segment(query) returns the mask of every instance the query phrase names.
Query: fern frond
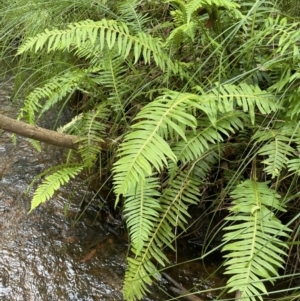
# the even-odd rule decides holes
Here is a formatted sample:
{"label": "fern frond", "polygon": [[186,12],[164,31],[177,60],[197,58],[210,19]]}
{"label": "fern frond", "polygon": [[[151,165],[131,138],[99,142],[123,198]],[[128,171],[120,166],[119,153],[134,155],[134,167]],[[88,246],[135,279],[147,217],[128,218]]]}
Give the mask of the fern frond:
{"label": "fern frond", "polygon": [[90,168],[94,165],[101,150],[100,145],[103,141],[102,137],[106,127],[108,117],[110,113],[107,103],[103,102],[95,106],[94,110],[79,114],[72,119],[69,123],[58,129],[58,131],[63,132],[70,134],[76,135],[80,137],[78,141],[80,145],[78,151],[80,154],[83,161],[83,165],[88,168]]}
{"label": "fern frond", "polygon": [[96,161],[101,149],[100,145],[103,140],[101,137],[105,128],[105,125],[102,119],[99,119],[103,112],[97,110],[93,112],[84,113],[83,117],[81,121],[81,132],[85,133],[85,135],[81,136],[78,141],[80,144],[78,151],[81,155],[83,162],[84,166],[88,168],[92,168]]}
{"label": "fern frond", "polygon": [[[221,7],[227,10],[236,10],[240,7],[239,4],[229,0],[219,0],[215,1],[207,0],[190,0],[186,1],[180,0],[167,0],[168,4],[169,3],[175,4],[185,17],[186,24],[187,23],[189,23],[192,19],[194,14],[197,14],[197,11],[201,8],[210,8],[214,5],[217,7]],[[240,12],[237,14],[241,16]]]}
{"label": "fern frond", "polygon": [[219,146],[217,145],[211,145],[210,149],[206,152],[201,155],[201,157],[197,158],[195,161],[190,163],[191,169],[191,176],[201,182],[203,182],[207,177],[208,173],[211,169],[213,165],[219,162],[220,155],[222,154],[222,153]]}
{"label": "fern frond", "polygon": [[235,111],[219,116],[214,125],[210,122],[208,118],[203,117],[198,119],[198,128],[196,133],[190,133],[187,137],[187,141],[181,140],[172,147],[172,149],[179,160],[184,163],[188,162],[193,161],[202,156],[202,154],[211,148],[211,144],[216,144],[224,141],[225,137],[230,135],[238,130],[243,129],[245,121],[248,117],[246,115],[238,111]]}
{"label": "fern frond", "polygon": [[180,43],[187,42],[193,42],[197,31],[199,29],[199,25],[195,22],[191,22],[188,24],[183,24],[174,29],[168,37],[166,41],[166,45],[169,46],[173,43],[177,44],[175,45],[180,45]]}
{"label": "fern frond", "polygon": [[134,32],[141,32],[144,30],[146,23],[148,23],[150,19],[147,15],[148,14],[142,14],[138,12],[138,6],[140,1],[134,0],[126,0],[118,4],[118,9],[120,16],[120,17],[130,28]]}
{"label": "fern frond", "polygon": [[126,95],[130,90],[130,84],[127,79],[128,66],[125,65],[123,59],[119,56],[118,56],[113,52],[106,52],[103,56],[100,64],[98,61],[98,70],[93,74],[91,78],[93,82],[97,84],[102,86],[107,95],[107,100],[112,110],[117,113],[115,120],[117,123],[119,119],[119,115],[123,116],[123,119],[126,120],[125,115],[125,110],[127,98]]}
{"label": "fern frond", "polygon": [[229,259],[225,262],[226,270],[225,274],[234,275],[226,282],[230,292],[241,290],[241,299],[247,301],[262,300],[261,293],[268,293],[263,282],[259,279],[268,279],[274,276],[278,276],[277,269],[282,267],[284,260],[281,256],[286,256],[287,245],[280,238],[286,239],[290,230],[279,221],[272,212],[276,210],[285,211],[280,202],[280,196],[273,190],[268,187],[268,183],[260,183],[255,181],[247,180],[237,186],[231,194],[233,206],[229,209],[234,215],[226,218],[226,220],[234,223],[223,229],[228,233],[224,234],[223,239],[226,243],[222,251],[228,253],[224,257]]}
{"label": "fern frond", "polygon": [[185,133],[186,127],[196,128],[196,119],[191,113],[191,109],[199,106],[193,98],[194,94],[182,94],[168,90],[164,95],[159,97],[144,107],[139,113],[134,120],[141,120],[132,126],[133,131],[126,136],[118,151],[118,160],[114,165],[113,171],[114,175],[115,192],[117,196],[125,193],[146,177],[151,175],[153,170],[161,171],[163,167],[168,165],[167,159],[176,162],[176,157],[166,140],[171,138],[175,140],[181,138],[186,140]]}
{"label": "fern frond", "polygon": [[128,191],[128,197],[125,196],[124,209],[123,211],[127,226],[129,231],[132,247],[135,251],[135,256],[138,256],[140,252],[143,248],[145,243],[149,238],[149,236],[155,224],[159,218],[159,212],[161,207],[159,201],[160,194],[158,190],[160,186],[158,181],[154,178],[146,178],[145,180],[140,182],[136,190],[132,191]]}
{"label": "fern frond", "polygon": [[274,178],[279,176],[282,170],[286,167],[288,163],[290,158],[294,156],[295,149],[290,144],[295,140],[292,138],[293,132],[293,128],[290,128],[290,133],[285,133],[284,128],[280,129],[269,129],[262,132],[257,132],[253,137],[254,140],[257,140],[257,142],[268,141],[260,148],[257,153],[262,156],[268,157],[261,162],[267,166],[263,169],[265,171]]}
{"label": "fern frond", "polygon": [[289,171],[294,172],[299,176],[300,174],[300,158],[296,158],[288,160],[287,165]]}
{"label": "fern frond", "polygon": [[31,207],[29,213],[37,207],[42,203],[50,199],[59,188],[63,185],[69,182],[71,178],[73,178],[79,174],[82,171],[83,167],[82,165],[76,165],[72,166],[64,167],[50,175],[46,177],[44,181],[38,187],[35,192],[31,202]]}
{"label": "fern frond", "polygon": [[[45,84],[41,87],[35,88],[26,98],[24,102],[23,107],[20,112],[18,119],[24,118],[29,124],[35,124],[35,116],[38,111],[40,115],[53,106],[67,95],[70,94],[87,75],[87,71],[85,70],[76,69],[70,72],[66,72],[65,74],[52,78]],[[44,103],[40,102],[44,100],[48,100]]]}
{"label": "fern frond", "polygon": [[299,62],[299,54],[298,39],[300,32],[298,27],[297,22],[289,23],[286,18],[278,16],[275,18],[269,17],[266,21],[265,27],[268,29],[271,28],[272,30],[272,35],[268,35],[269,39],[268,44],[271,45],[276,43],[276,53],[282,56],[287,55],[295,62]]}
{"label": "fern frond", "polygon": [[138,62],[141,56],[147,65],[153,60],[159,68],[163,71],[167,69],[176,74],[183,76],[185,72],[177,62],[173,62],[164,51],[160,40],[142,32],[138,32],[135,36],[130,34],[128,26],[124,23],[111,20],[104,19],[100,21],[87,20],[75,23],[68,24],[68,28],[64,30],[45,30],[45,32],[28,39],[19,47],[17,54],[21,54],[27,51],[34,50],[36,52],[47,46],[48,52],[56,50],[71,50],[75,48],[79,48],[88,41],[93,45],[100,44],[100,52],[106,47],[111,50],[116,46],[119,54],[125,59],[132,53],[134,64]]}
{"label": "fern frond", "polygon": [[216,108],[223,113],[233,111],[237,106],[242,108],[244,112],[248,112],[253,125],[255,121],[256,108],[263,114],[268,114],[274,112],[280,108],[276,98],[270,93],[262,90],[257,86],[250,85],[245,83],[241,83],[237,85],[228,84],[220,85],[217,82],[216,86],[218,87],[212,89],[210,93],[212,93],[215,97],[212,99],[210,99],[210,104],[212,108]]}
{"label": "fern frond", "polygon": [[197,12],[198,9],[204,7],[208,7],[209,9],[213,5],[217,7],[221,7],[227,10],[236,10],[240,7],[237,3],[230,0],[219,0],[215,1],[207,0],[191,0],[186,2],[186,8],[187,22],[188,22],[192,19],[192,15]]}
{"label": "fern frond", "polygon": [[[190,178],[185,174],[180,174],[177,178],[170,181],[169,185],[164,191],[160,199],[161,208],[159,210],[160,217],[154,225],[147,241],[145,241],[143,249],[138,252],[139,256],[132,258],[128,258],[128,267],[125,275],[124,290],[124,299],[130,301],[142,298],[147,290],[147,285],[152,283],[152,279],[158,279],[159,275],[159,271],[153,263],[151,258],[154,258],[163,267],[168,260],[164,254],[162,249],[165,245],[172,249],[173,249],[172,243],[175,238],[175,235],[172,231],[173,227],[180,226],[183,230],[186,219],[189,215],[187,211],[188,205],[196,203],[199,197],[199,193],[198,182]],[[132,248],[132,253],[136,254],[136,250]]]}

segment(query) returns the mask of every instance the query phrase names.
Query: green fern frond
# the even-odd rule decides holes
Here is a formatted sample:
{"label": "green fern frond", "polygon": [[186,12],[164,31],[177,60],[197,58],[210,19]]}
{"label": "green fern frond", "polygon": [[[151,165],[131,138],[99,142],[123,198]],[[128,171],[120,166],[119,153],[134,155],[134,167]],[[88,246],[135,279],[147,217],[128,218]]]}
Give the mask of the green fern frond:
{"label": "green fern frond", "polygon": [[267,166],[263,170],[265,171],[274,178],[279,176],[281,172],[287,165],[291,157],[295,157],[294,156],[295,149],[290,145],[294,140],[292,137],[294,129],[291,127],[289,133],[284,133],[286,128],[278,129],[269,129],[261,132],[259,131],[253,136],[253,140],[255,140],[258,142],[263,142],[268,141],[260,148],[257,153],[262,156],[268,157],[261,162]]}
{"label": "green fern frond", "polygon": [[276,43],[276,53],[282,56],[287,55],[295,62],[299,62],[299,54],[298,39],[300,32],[298,27],[297,22],[289,23],[286,18],[278,16],[275,18],[269,17],[266,21],[265,28],[272,28],[272,36],[269,35],[269,40],[267,44],[271,45]]}
{"label": "green fern frond", "polygon": [[94,110],[88,112],[82,113],[74,117],[72,121],[60,128],[59,129],[60,132],[67,132],[65,133],[76,135],[80,137],[78,141],[80,145],[78,151],[80,154],[83,161],[83,165],[88,168],[90,168],[94,165],[101,150],[100,146],[103,141],[102,137],[106,127],[108,117],[110,112],[107,106],[107,103],[103,102],[96,106],[95,106]]}
{"label": "green fern frond", "polygon": [[[195,15],[200,8],[212,8],[213,5],[217,7],[221,7],[227,10],[236,10],[241,6],[235,2],[228,0],[219,0],[215,1],[207,0],[190,0],[186,1],[180,0],[168,0],[167,2],[177,5],[177,6],[183,14],[184,12],[186,22],[188,23],[192,20],[194,13]],[[240,12],[239,15],[241,16]]]}
{"label": "green fern frond", "polygon": [[276,136],[273,141],[263,146],[258,152],[259,155],[269,157],[261,162],[267,166],[263,169],[274,178],[279,176],[283,168],[285,167],[289,160],[289,157],[293,156],[294,149],[288,144],[285,142],[280,140],[280,137]]}
{"label": "green fern frond", "polygon": [[110,107],[113,111],[117,113],[115,120],[117,123],[121,115],[125,121],[125,110],[127,98],[126,96],[129,92],[131,87],[126,76],[128,71],[128,66],[125,65],[123,59],[112,52],[108,52],[104,54],[100,64],[98,61],[98,66],[99,70],[93,74],[91,78],[97,85],[101,85],[106,93],[106,97]]}
{"label": "green fern frond", "polygon": [[225,137],[230,135],[238,130],[243,129],[247,116],[239,111],[235,111],[219,116],[214,125],[210,122],[208,118],[198,118],[198,128],[196,133],[190,133],[187,137],[187,141],[181,140],[172,147],[172,149],[179,160],[184,163],[188,162],[193,161],[202,156],[202,154],[211,148],[211,144],[216,144],[224,141]]}
{"label": "green fern frond", "polygon": [[[121,115],[125,121],[125,108],[127,104],[126,102],[128,98],[127,95],[132,88],[128,82],[128,66],[124,63],[124,59],[120,57],[115,49],[110,51],[106,47],[102,53],[99,45],[91,45],[91,43],[87,42],[77,49],[75,53],[80,57],[91,61],[90,62],[89,76],[88,78],[91,88],[96,90],[94,94],[99,95],[99,86],[101,86],[101,100],[108,100],[110,107],[118,114],[115,119],[117,123]],[[87,85],[86,82],[83,83]]]}
{"label": "green fern frond", "polygon": [[[132,258],[128,258],[128,267],[125,275],[124,290],[124,299],[130,301],[142,298],[147,290],[147,285],[151,284],[153,278],[157,280],[160,274],[158,270],[152,261],[153,257],[163,267],[168,260],[162,250],[165,245],[174,250],[172,243],[175,238],[175,235],[172,230],[173,228],[178,226],[184,229],[184,225],[186,222],[186,218],[189,217],[187,210],[189,204],[193,204],[197,202],[199,197],[199,183],[196,181],[190,178],[185,174],[179,174],[177,178],[169,182],[169,186],[165,189],[160,199],[160,207],[159,212],[160,216],[156,223],[155,223],[147,241],[145,241],[143,249],[138,252],[139,256]],[[138,251],[132,248],[132,251],[135,255]]]}
{"label": "green fern frond", "polygon": [[201,182],[203,182],[207,177],[208,173],[214,165],[215,164],[219,162],[220,155],[222,154],[222,151],[218,145],[211,145],[210,149],[206,152],[201,155],[201,157],[197,158],[193,163],[192,161],[190,165],[191,167],[191,176]]}
{"label": "green fern frond", "polygon": [[268,183],[261,183],[249,180],[247,180],[237,186],[231,194],[233,206],[229,209],[234,215],[226,218],[227,221],[233,222],[233,224],[224,228],[227,233],[223,235],[223,240],[226,244],[222,251],[227,253],[224,257],[229,259],[225,262],[226,270],[225,274],[234,275],[226,282],[230,292],[239,290],[241,293],[241,299],[247,301],[262,300],[261,293],[268,293],[261,279],[268,279],[274,276],[278,276],[277,268],[281,268],[285,260],[281,257],[286,255],[285,249],[288,249],[287,245],[279,237],[286,239],[290,230],[279,221],[272,212],[276,210],[285,211],[280,202],[280,196],[273,190],[268,187]]}
{"label": "green fern frond", "polygon": [[133,131],[126,136],[118,151],[118,160],[114,165],[113,169],[114,175],[115,192],[117,196],[124,194],[126,195],[128,190],[133,188],[138,183],[152,174],[153,170],[161,171],[163,167],[168,165],[167,159],[176,162],[176,157],[166,140],[170,138],[177,140],[180,138],[186,140],[185,133],[186,127],[196,128],[196,119],[191,113],[192,108],[199,107],[195,99],[196,95],[183,94],[171,91],[167,91],[165,94],[159,97],[144,107],[139,113],[134,120],[138,122],[132,126]]}
{"label": "green fern frond", "polygon": [[226,84],[222,85],[216,84],[217,87],[211,90],[211,93],[216,97],[210,100],[210,104],[212,108],[218,108],[219,111],[223,113],[233,111],[237,106],[242,108],[244,112],[248,112],[253,125],[255,121],[256,108],[263,114],[268,114],[277,111],[280,107],[277,102],[277,99],[270,93],[262,90],[257,86],[250,85],[245,83],[242,83],[238,85]]}
{"label": "green fern frond", "polygon": [[293,137],[293,142],[296,143],[296,147],[293,153],[293,155],[291,159],[290,157],[287,163],[287,167],[289,171],[295,173],[296,175],[300,175],[300,160],[299,156],[300,152],[300,141],[298,124],[299,124],[297,120],[295,123],[287,123],[287,127],[291,129],[293,133],[291,137],[292,139]]}
{"label": "green fern frond", "polygon": [[33,147],[33,148],[39,152],[41,152],[42,149],[41,144],[39,141],[32,139],[27,140],[29,141],[29,142]]}
{"label": "green fern frond", "polygon": [[161,207],[159,201],[160,194],[158,190],[160,186],[158,181],[154,178],[146,178],[145,181],[141,181],[138,186],[136,190],[132,191],[128,191],[128,197],[125,196],[124,209],[123,211],[127,226],[129,230],[130,238],[132,247],[135,251],[135,256],[138,256],[140,252],[143,248],[145,243],[149,238],[149,236],[154,226],[159,218],[159,210]]}
{"label": "green fern frond", "polygon": [[97,116],[97,112],[90,112],[84,114],[81,125],[83,130],[86,134],[85,136],[81,136],[78,141],[80,144],[78,151],[80,154],[83,161],[84,166],[88,168],[92,168],[97,160],[98,156],[101,151],[101,147],[100,145],[103,140],[101,137],[103,135],[103,131],[105,127],[102,120],[98,120]]}
{"label": "green fern frond", "polygon": [[183,24],[180,26],[174,29],[168,37],[166,41],[166,46],[171,46],[174,42],[176,45],[180,45],[181,43],[188,42],[193,42],[197,31],[199,28],[199,24],[198,24],[194,22],[190,22],[189,24]]}
{"label": "green fern frond", "polygon": [[287,165],[289,171],[294,172],[299,176],[300,174],[300,158],[296,158],[288,160]]}
{"label": "green fern frond", "polygon": [[[24,118],[29,124],[35,124],[35,116],[38,111],[40,115],[46,111],[73,91],[78,85],[87,75],[87,70],[81,70],[77,69],[70,72],[66,72],[65,74],[52,78],[44,85],[33,90],[26,98],[24,102],[23,107],[20,112],[18,119]],[[42,105],[41,101],[46,101]]]}
{"label": "green fern frond", "polygon": [[[300,112],[300,105],[298,100],[298,96],[300,92],[299,80],[300,78],[300,72],[296,71],[292,69],[289,63],[283,70],[281,65],[280,72],[280,76],[276,82],[276,83],[272,85],[268,90],[273,91],[279,95],[283,95],[280,100],[286,104],[284,112],[286,116],[290,119],[297,118]],[[274,66],[273,69],[277,68],[277,66]]]}
{"label": "green fern frond", "polygon": [[133,0],[126,0],[118,4],[118,9],[120,16],[121,20],[125,22],[130,28],[134,32],[140,32],[144,31],[145,25],[149,22],[150,18],[146,14],[142,14],[138,12],[138,6],[140,2],[141,1]]}
{"label": "green fern frond", "polygon": [[79,174],[82,171],[83,167],[82,165],[76,165],[72,166],[64,167],[50,175],[46,177],[44,181],[38,187],[35,192],[31,202],[31,207],[29,213],[37,207],[42,203],[50,199],[59,188],[63,185],[69,182],[71,178],[73,178]]}
{"label": "green fern frond", "polygon": [[130,34],[128,26],[124,23],[111,20],[104,19],[100,21],[87,20],[75,23],[68,24],[68,28],[64,30],[45,30],[45,32],[28,39],[19,47],[17,54],[21,54],[32,49],[36,52],[47,46],[48,52],[56,50],[71,50],[75,48],[79,48],[88,41],[93,45],[98,44],[102,52],[105,46],[110,50],[117,46],[119,56],[120,55],[125,59],[132,53],[134,64],[138,62],[141,56],[147,65],[153,60],[159,68],[163,71],[167,69],[176,74],[183,76],[185,72],[177,62],[173,62],[164,51],[160,40],[142,32],[138,32],[135,36]]}

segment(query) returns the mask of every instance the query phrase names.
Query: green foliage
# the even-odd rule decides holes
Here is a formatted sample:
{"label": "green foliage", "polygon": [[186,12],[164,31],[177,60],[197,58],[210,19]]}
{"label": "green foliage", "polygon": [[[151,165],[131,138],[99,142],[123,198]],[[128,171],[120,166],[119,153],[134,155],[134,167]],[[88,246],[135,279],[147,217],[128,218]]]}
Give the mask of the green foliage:
{"label": "green foliage", "polygon": [[82,170],[84,168],[80,165],[76,166],[69,166],[65,167],[63,166],[57,171],[50,175],[46,177],[36,190],[32,199],[30,212],[40,205],[42,203],[50,199],[59,188],[63,185],[69,182],[71,178],[73,178],[79,174]]}
{"label": "green foliage", "polygon": [[[38,87],[29,94],[25,99],[23,107],[20,112],[19,119],[24,119],[30,124],[35,124],[35,116],[37,112],[41,115],[63,99],[74,91],[84,79],[87,75],[87,70],[75,70],[72,72],[68,72],[65,74],[49,79],[49,81],[41,87]],[[42,104],[41,101],[45,101]]]}
{"label": "green foliage", "polygon": [[[202,19],[197,17],[197,14],[205,9],[208,10],[208,16],[211,18],[218,18],[218,9],[221,7],[237,18],[241,18],[243,16],[238,9],[239,5],[231,1],[223,0],[218,1],[196,0],[183,1],[181,0],[169,0],[166,2],[173,4],[177,9],[170,12],[174,21],[173,25],[176,26],[165,42],[169,45],[172,43],[179,44],[183,42],[194,42],[195,38],[197,34],[203,34],[203,30],[205,27],[205,23],[208,19]],[[201,31],[198,29],[202,29]]]}
{"label": "green foliage", "polygon": [[266,166],[264,169],[267,174],[271,175],[272,178],[279,176],[283,169],[287,167],[287,164],[290,164],[289,160],[293,157],[296,150],[291,146],[292,142],[295,142],[296,132],[295,134],[291,123],[288,127],[282,127],[278,129],[275,128],[271,129],[264,129],[263,131],[259,131],[252,137],[259,142],[264,141],[265,144],[259,149],[258,154],[267,158],[261,162]]}
{"label": "green foliage", "polygon": [[229,210],[234,214],[226,218],[227,221],[233,222],[233,224],[224,228],[227,233],[222,237],[226,244],[223,248],[223,252],[228,252],[224,257],[229,259],[225,263],[226,269],[225,274],[232,275],[227,284],[230,292],[241,291],[241,296],[242,300],[256,301],[257,299],[262,300],[261,293],[268,294],[265,285],[259,279],[269,279],[275,276],[279,276],[277,269],[283,267],[285,260],[281,257],[286,255],[287,245],[281,241],[282,237],[287,238],[289,229],[281,223],[279,219],[274,215],[274,210],[278,210],[285,211],[280,202],[280,196],[273,190],[268,187],[268,182],[261,183],[251,180],[247,180],[240,184],[231,192],[232,202],[232,206]]}
{"label": "green foliage", "polygon": [[99,51],[103,51],[105,45],[110,50],[116,47],[119,55],[126,59],[133,52],[133,64],[137,63],[141,56],[146,64],[151,62],[152,58],[164,72],[167,68],[174,73],[180,73],[182,76],[184,71],[178,63],[171,60],[163,50],[161,41],[148,35],[143,32],[138,32],[137,35],[131,35],[128,27],[125,23],[104,19],[100,21],[87,20],[76,23],[68,24],[68,28],[64,30],[45,30],[45,32],[30,38],[19,47],[17,54],[21,54],[29,50],[40,51],[46,44],[48,52],[56,50],[66,50],[70,51],[73,47],[78,48],[84,46],[87,41],[92,45],[99,43],[100,47]]}
{"label": "green foliage", "polygon": [[[163,251],[164,246],[174,249],[172,244],[176,237],[172,227],[178,226],[184,229],[184,225],[189,214],[187,210],[189,204],[195,204],[199,197],[198,182],[188,177],[188,174],[178,174],[177,179],[173,179],[163,192],[158,202],[161,205],[157,209],[160,219],[149,219],[151,232],[143,243],[143,246],[132,244],[131,250],[135,256],[134,258],[128,257],[128,267],[125,275],[124,292],[124,298],[127,300],[134,300],[142,298],[148,290],[146,285],[152,283],[152,278],[157,279],[160,275],[157,267],[152,263],[152,257],[163,266],[169,262]],[[140,219],[137,215],[130,220],[137,224]],[[137,205],[140,209],[141,201],[137,202],[131,202],[130,206]],[[129,206],[127,198],[127,207]]]}
{"label": "green foliage", "polygon": [[[130,253],[124,281],[124,299],[133,301],[144,297],[153,281],[160,278],[160,268],[170,264],[164,248],[175,250],[175,240],[191,226],[190,207],[204,208],[206,197],[214,200],[208,210],[213,212],[221,210],[226,220],[218,221],[225,231],[223,239],[226,274],[231,275],[226,287],[229,292],[240,291],[244,301],[260,300],[267,291],[264,282],[278,275],[278,269],[284,266],[287,252],[288,228],[281,223],[278,213],[284,209],[290,194],[298,195],[297,179],[288,180],[299,173],[300,132],[297,117],[299,113],[299,24],[283,15],[273,1],[185,0],[164,1],[164,9],[147,2],[130,0],[89,2],[78,1],[74,15],[68,14],[59,22],[55,15],[59,7],[68,13],[71,7],[56,0],[47,13],[49,24],[33,24],[33,20],[42,9],[43,1],[30,1],[29,7],[37,7],[30,20],[20,19],[19,27],[27,24],[17,51],[20,67],[32,69],[29,82],[33,85],[23,103],[19,117],[34,125],[44,113],[54,107],[75,106],[75,117],[59,130],[79,136],[79,157],[70,152],[65,165],[59,166],[38,187],[32,201],[32,210],[53,196],[54,192],[83,170],[91,170],[98,161],[102,170],[111,170],[113,177],[113,189],[116,196],[116,205],[122,203],[124,217],[130,238]],[[103,140],[112,142],[108,153],[101,150]],[[21,11],[28,15],[26,4]],[[74,96],[80,94],[79,100],[74,102]],[[40,76],[35,85],[33,79]]]}
{"label": "green foliage", "polygon": [[196,120],[190,112],[194,106],[195,109],[198,105],[197,102],[190,98],[185,96],[174,99],[167,94],[158,98],[147,105],[143,109],[136,117],[135,120],[141,120],[131,127],[135,130],[128,134],[125,138],[119,149],[119,155],[120,159],[115,163],[114,170],[115,176],[114,178],[115,192],[118,198],[122,194],[126,194],[128,190],[132,188],[146,177],[151,175],[153,166],[159,173],[167,164],[167,158],[176,162],[176,157],[169,145],[163,138],[167,139],[169,135],[175,140],[181,138],[186,140],[184,131],[186,127],[196,128]]}
{"label": "green foliage", "polygon": [[[173,178],[174,168],[170,168],[169,188],[164,191],[162,198],[158,203],[149,196],[153,193],[153,183],[157,183],[156,177],[150,178],[153,172],[160,173],[164,169],[172,166],[172,161],[176,163],[180,162],[184,164],[192,162],[206,153],[210,148],[209,144],[220,143],[227,137],[238,129],[242,129],[247,117],[244,113],[249,113],[250,119],[254,113],[254,102],[263,113],[268,113],[277,108],[276,104],[272,104],[272,98],[264,97],[260,89],[244,84],[240,88],[233,85],[225,85],[220,87],[220,93],[212,92],[201,95],[168,91],[142,108],[133,121],[137,121],[132,126],[132,131],[126,135],[118,150],[118,160],[113,167],[115,191],[118,200],[121,194],[125,199],[125,210],[135,208],[134,215],[129,218],[127,223],[132,239],[132,251],[138,258],[128,260],[130,263],[126,275],[124,293],[126,299],[133,300],[142,296],[146,289],[145,284],[151,283],[151,277],[157,278],[159,273],[151,261],[152,256],[161,264],[167,260],[161,251],[163,244],[172,248],[171,242],[175,238],[172,232],[172,227],[181,226],[184,230],[184,224],[188,222],[184,217],[187,213],[186,203],[197,202],[197,186],[187,186],[183,188],[187,191],[180,191],[180,203],[176,204],[174,202],[179,196],[175,189],[185,180],[177,181],[178,170]],[[155,234],[154,238],[149,232],[155,224],[154,220],[158,215],[160,220],[159,228],[154,228]],[[141,236],[141,221],[148,226]],[[167,211],[162,213],[158,208],[163,203]],[[145,246],[145,241],[148,237],[152,237],[151,244]],[[154,207],[148,210],[144,208],[145,202],[149,208],[151,202]],[[150,275],[143,277],[147,270]],[[239,105],[243,111],[236,110]],[[236,108],[233,107],[236,99]],[[145,247],[146,253],[142,254]],[[187,193],[185,199],[183,193]]]}
{"label": "green foliage", "polygon": [[83,166],[87,168],[91,168],[95,165],[100,149],[100,145],[103,141],[101,133],[105,132],[105,123],[107,122],[108,114],[107,108],[103,104],[99,104],[94,110],[85,113],[72,124],[73,132],[80,137],[78,141],[80,145],[78,152],[81,155]]}

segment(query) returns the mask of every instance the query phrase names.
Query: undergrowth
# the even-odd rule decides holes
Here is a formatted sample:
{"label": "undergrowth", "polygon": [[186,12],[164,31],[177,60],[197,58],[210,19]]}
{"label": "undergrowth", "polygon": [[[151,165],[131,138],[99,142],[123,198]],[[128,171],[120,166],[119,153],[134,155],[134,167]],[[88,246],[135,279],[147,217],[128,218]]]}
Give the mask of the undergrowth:
{"label": "undergrowth", "polygon": [[[224,238],[216,249],[221,250],[224,258],[225,275],[229,275],[225,291],[240,294],[240,300],[263,300],[268,293],[265,283],[280,278],[284,269],[292,289],[286,293],[286,298],[296,298],[299,287],[295,278],[299,270],[299,262],[295,254],[299,239],[299,196],[298,177],[300,173],[299,86],[299,39],[300,31],[296,16],[290,14],[291,9],[275,1],[185,0],[167,0],[158,5],[153,1],[111,1],[53,1],[46,7],[43,1],[1,1],[5,11],[1,13],[1,32],[6,33],[1,39],[2,58],[15,63],[16,93],[27,93],[18,118],[35,125],[45,112],[66,102],[74,107],[74,95],[81,95],[76,103],[76,116],[60,130],[80,136],[80,163],[71,150],[65,164],[49,172],[34,193],[31,210],[50,198],[58,188],[85,169],[92,169],[100,159],[101,170],[113,176],[112,186],[117,204],[122,204],[124,218],[130,237],[130,250],[124,282],[124,300],[137,300],[146,295],[150,285],[161,277],[161,268],[169,267],[169,260],[165,253],[166,247],[176,252],[176,241],[184,232],[187,236],[202,220],[192,221],[190,208],[203,208],[206,216],[219,209],[225,217],[218,227]],[[111,140],[109,151],[101,150],[100,143],[105,139]]]}

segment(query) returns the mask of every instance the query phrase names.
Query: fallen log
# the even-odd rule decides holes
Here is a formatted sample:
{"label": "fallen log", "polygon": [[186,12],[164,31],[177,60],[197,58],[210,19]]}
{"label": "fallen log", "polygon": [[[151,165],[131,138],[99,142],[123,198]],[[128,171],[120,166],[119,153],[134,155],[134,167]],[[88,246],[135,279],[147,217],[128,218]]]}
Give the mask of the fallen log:
{"label": "fallen log", "polygon": [[[64,133],[60,133],[56,131],[50,130],[36,126],[34,126],[24,122],[10,118],[1,114],[0,115],[0,129],[28,138],[32,139],[49,144],[70,149],[77,149],[80,145],[80,137],[75,135],[69,135]],[[111,142],[106,138],[99,146],[104,150],[108,149]]]}

